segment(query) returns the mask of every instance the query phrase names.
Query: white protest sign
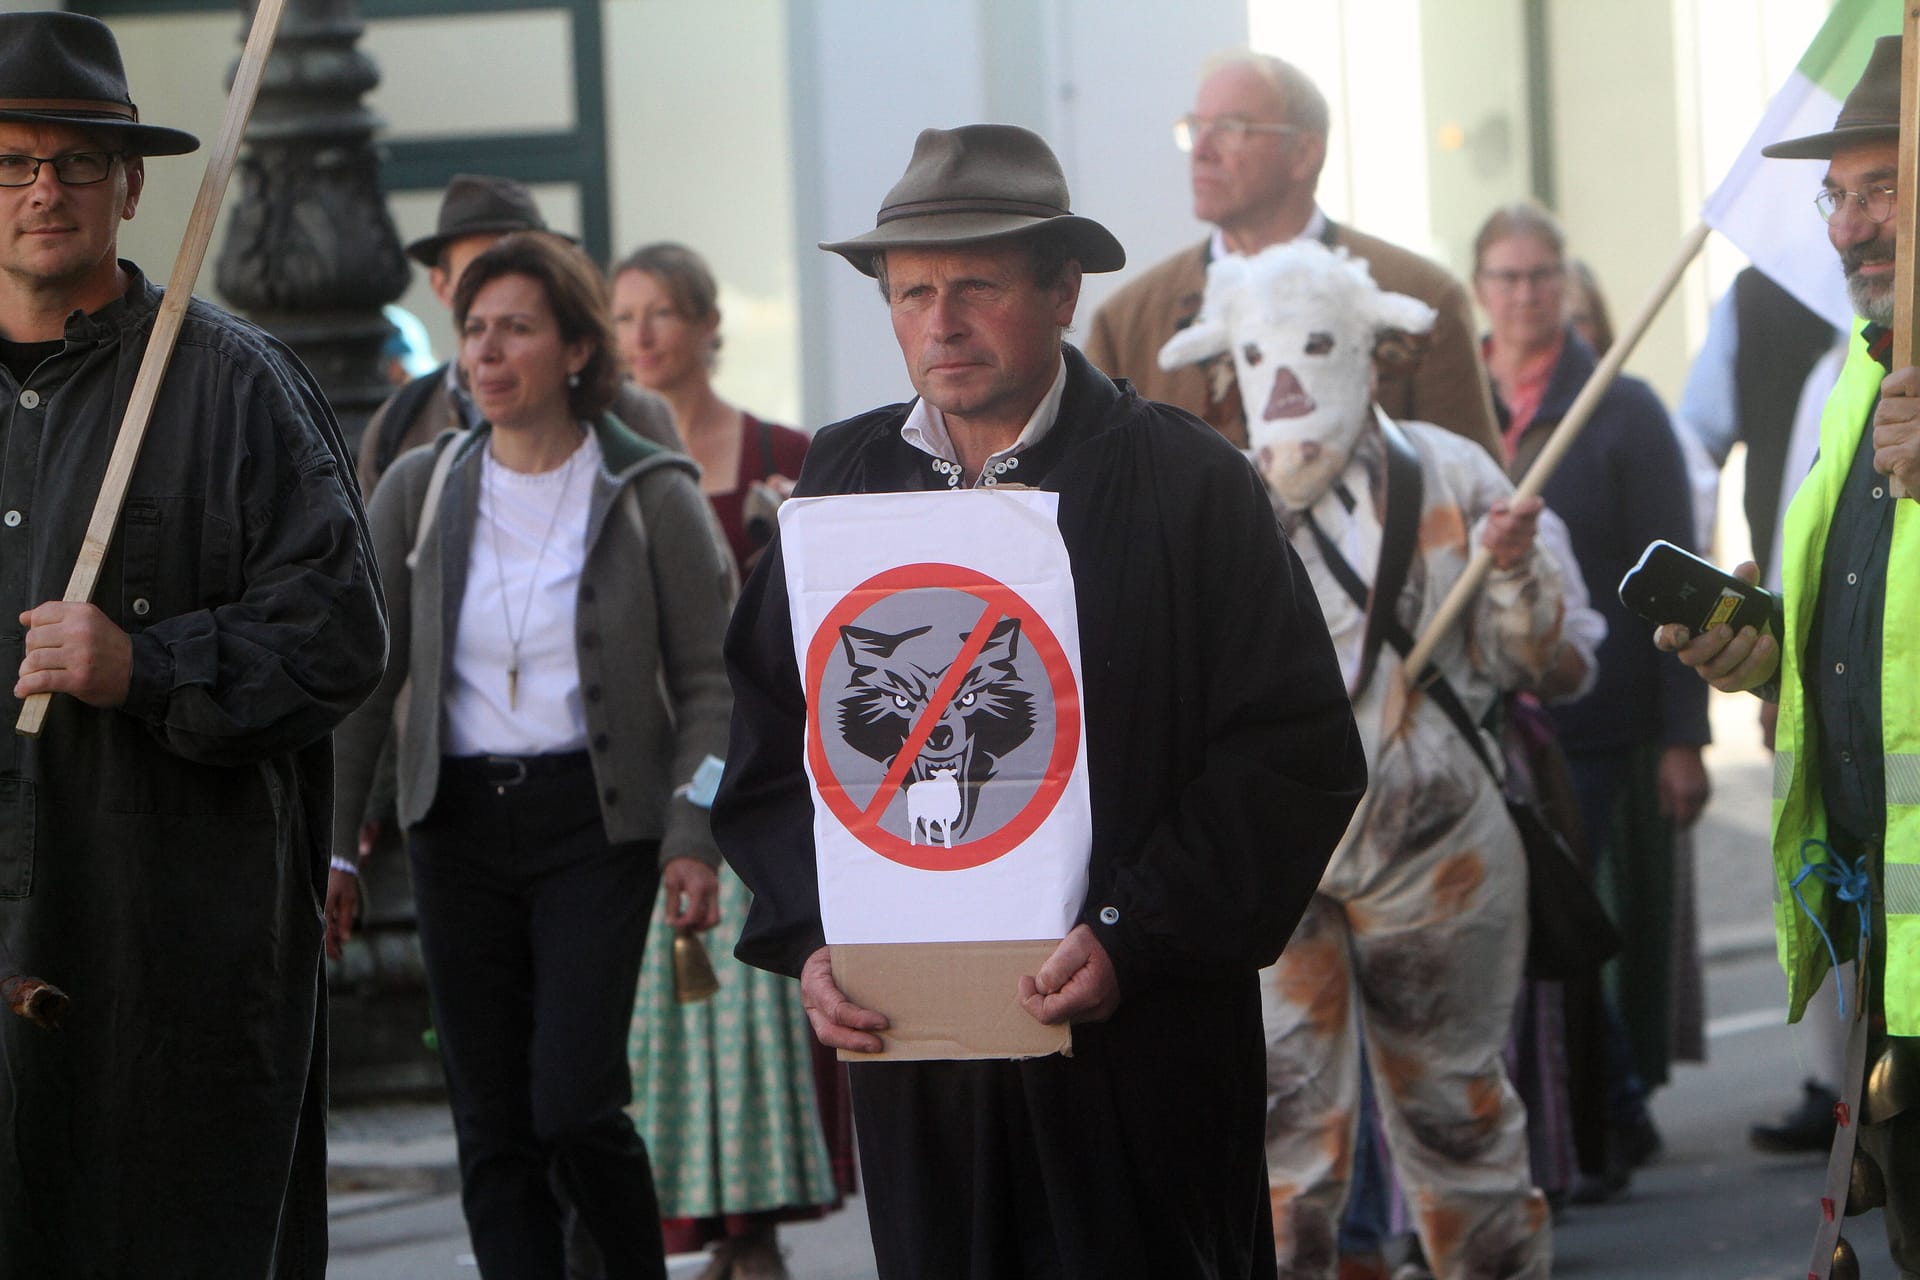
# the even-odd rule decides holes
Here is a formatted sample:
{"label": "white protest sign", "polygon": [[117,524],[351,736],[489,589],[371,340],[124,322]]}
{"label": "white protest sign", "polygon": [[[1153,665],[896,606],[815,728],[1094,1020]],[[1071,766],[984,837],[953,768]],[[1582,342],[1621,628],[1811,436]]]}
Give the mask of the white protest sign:
{"label": "white protest sign", "polygon": [[1059,939],[1071,928],[1084,897],[1091,838],[1077,613],[1069,559],[1057,527],[1057,494],[978,490],[806,498],[786,502],[779,515],[796,653],[808,704],[806,760],[814,798],[814,829],[822,920],[829,944]]}

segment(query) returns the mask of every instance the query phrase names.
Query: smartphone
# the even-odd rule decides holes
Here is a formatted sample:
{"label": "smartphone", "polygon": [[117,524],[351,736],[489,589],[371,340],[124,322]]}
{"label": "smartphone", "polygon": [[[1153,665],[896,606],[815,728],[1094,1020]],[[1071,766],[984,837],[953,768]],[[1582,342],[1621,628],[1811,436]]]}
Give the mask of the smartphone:
{"label": "smartphone", "polygon": [[1623,606],[1654,625],[1679,623],[1696,636],[1724,622],[1737,631],[1748,626],[1780,636],[1783,614],[1780,600],[1772,593],[1745,582],[1665,540],[1655,540],[1646,549],[1638,562],[1623,578],[1617,591]]}

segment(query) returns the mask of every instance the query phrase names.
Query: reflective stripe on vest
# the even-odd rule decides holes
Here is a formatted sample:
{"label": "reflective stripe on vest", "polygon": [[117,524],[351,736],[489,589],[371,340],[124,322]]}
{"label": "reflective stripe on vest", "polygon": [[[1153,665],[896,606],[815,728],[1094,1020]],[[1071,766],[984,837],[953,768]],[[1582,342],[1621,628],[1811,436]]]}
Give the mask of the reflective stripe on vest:
{"label": "reflective stripe on vest", "polygon": [[[1788,886],[1802,868],[1801,843],[1826,836],[1826,818],[1820,794],[1819,750],[1799,679],[1821,580],[1822,557],[1832,515],[1879,390],[1884,372],[1867,350],[1857,321],[1848,357],[1821,419],[1819,457],[1787,510],[1783,540],[1786,628],[1774,781],[1773,852],[1776,873],[1775,914],[1781,963],[1789,982],[1790,1019],[1797,1021],[1829,965],[1825,946]],[[1883,985],[1891,1035],[1920,1035],[1920,665],[1910,647],[1920,635],[1920,590],[1901,585],[1920,582],[1920,504],[1903,500],[1896,506],[1883,625],[1882,714],[1886,801],[1884,873],[1874,888],[1886,911],[1888,962]],[[1800,886],[1808,905],[1825,920],[1837,943],[1856,934],[1857,924],[1850,907],[1830,916],[1826,886],[1811,877]]]}

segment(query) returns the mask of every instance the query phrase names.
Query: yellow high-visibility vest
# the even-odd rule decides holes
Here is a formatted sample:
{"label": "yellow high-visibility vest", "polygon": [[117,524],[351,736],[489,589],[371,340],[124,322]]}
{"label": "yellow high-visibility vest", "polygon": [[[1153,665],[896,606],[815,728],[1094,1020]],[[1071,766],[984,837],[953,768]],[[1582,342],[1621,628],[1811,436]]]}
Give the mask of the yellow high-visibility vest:
{"label": "yellow high-visibility vest", "polygon": [[[1785,630],[1773,792],[1772,846],[1776,878],[1774,908],[1780,962],[1789,982],[1789,1021],[1798,1020],[1830,964],[1827,947],[1788,886],[1803,867],[1803,841],[1827,836],[1816,722],[1806,712],[1801,674],[1821,580],[1822,564],[1831,518],[1880,388],[1884,370],[1868,351],[1857,320],[1845,365],[1822,414],[1818,460],[1787,508],[1783,536]],[[1882,715],[1886,805],[1884,874],[1872,887],[1885,909],[1887,957],[1883,986],[1890,1035],[1920,1035],[1920,502],[1901,500],[1896,504],[1883,624]],[[1800,894],[1826,924],[1843,961],[1853,952],[1858,918],[1847,903],[1830,906],[1832,891],[1815,876],[1801,882]]]}

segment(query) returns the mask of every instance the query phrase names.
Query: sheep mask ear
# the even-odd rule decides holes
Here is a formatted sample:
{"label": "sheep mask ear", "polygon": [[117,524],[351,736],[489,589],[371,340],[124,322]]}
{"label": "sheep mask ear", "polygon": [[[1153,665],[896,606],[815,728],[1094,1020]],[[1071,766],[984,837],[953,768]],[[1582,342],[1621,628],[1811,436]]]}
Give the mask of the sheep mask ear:
{"label": "sheep mask ear", "polygon": [[1201,309],[1190,324],[1177,332],[1160,349],[1158,360],[1161,369],[1169,372],[1184,366],[1205,362],[1231,350],[1237,318],[1235,301],[1245,296],[1251,280],[1247,260],[1238,256],[1217,258],[1209,264]]}
{"label": "sheep mask ear", "polygon": [[1404,333],[1417,334],[1430,332],[1437,319],[1437,310],[1418,299],[1405,294],[1382,292],[1377,297],[1371,310],[1371,317],[1377,331],[1396,330]]}
{"label": "sheep mask ear", "polygon": [[1162,370],[1169,372],[1184,366],[1206,362],[1230,349],[1230,335],[1225,325],[1203,310],[1187,327],[1179,331],[1163,345],[1157,358]]}

